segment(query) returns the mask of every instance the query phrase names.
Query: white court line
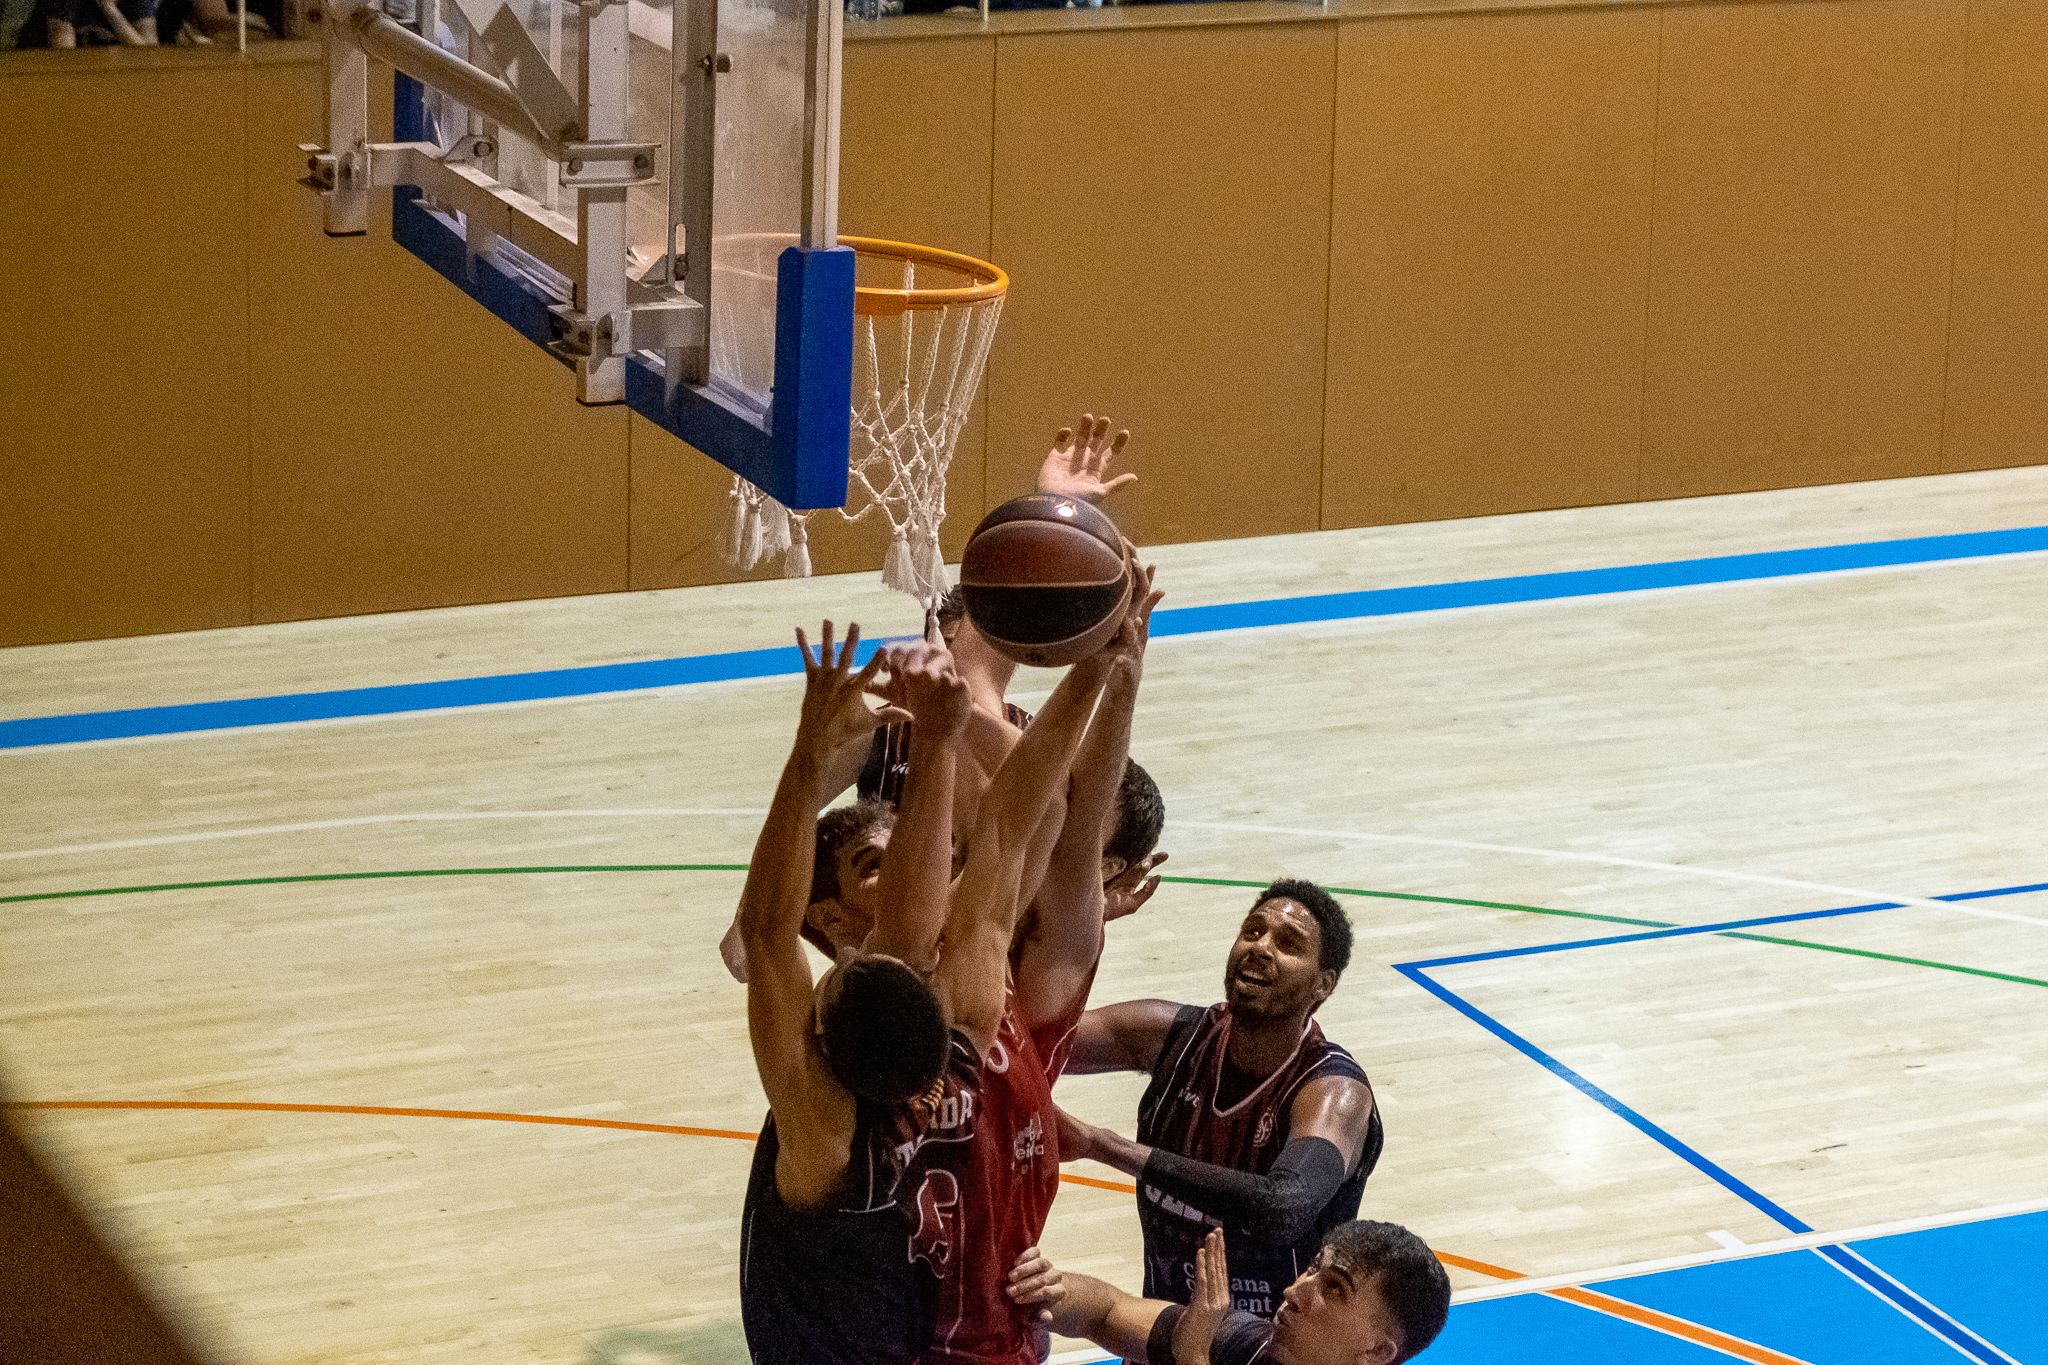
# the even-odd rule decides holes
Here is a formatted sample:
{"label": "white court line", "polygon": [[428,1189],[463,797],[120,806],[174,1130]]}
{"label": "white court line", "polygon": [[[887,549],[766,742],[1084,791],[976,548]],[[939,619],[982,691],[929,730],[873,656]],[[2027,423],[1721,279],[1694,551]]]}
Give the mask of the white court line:
{"label": "white court line", "polygon": [[[1964,1358],[1982,1361],[1988,1357],[2012,1365],[2023,1364],[1929,1301],[1924,1297],[1852,1249],[1844,1247],[1841,1251],[1892,1288],[1897,1296],[1889,1295],[1837,1264],[1829,1263],[1841,1274]],[[1907,1300],[1923,1309],[1927,1314],[1952,1328],[1971,1345],[1967,1347],[1942,1332],[1920,1315],[1912,1312],[1903,1300]]]}
{"label": "white court line", "polygon": [[766,812],[761,808],[600,808],[576,810],[534,810],[407,813],[339,818],[315,821],[237,827],[110,841],[0,851],[0,861],[96,853],[150,847],[164,847],[268,835],[394,824],[455,823],[474,821],[585,818],[738,817],[761,818]]}
{"label": "white court line", "polygon": [[1836,1231],[1817,1232],[1700,1253],[1628,1263],[1592,1270],[1573,1271],[1479,1286],[1453,1295],[1459,1303],[1555,1290],[1667,1271],[1841,1244],[2048,1211],[2048,1197],[1891,1221]]}
{"label": "white court line", "polygon": [[1867,902],[1881,902],[2048,927],[2048,920],[1945,901],[1771,875],[1590,853],[1411,835],[1401,835],[1240,822],[1181,820],[1173,822],[1176,829],[1204,829],[1222,832],[1279,834],[1310,838],[1417,845],[1465,851],[1497,853],[1542,860],[1581,862],[1717,880],[1827,893]]}

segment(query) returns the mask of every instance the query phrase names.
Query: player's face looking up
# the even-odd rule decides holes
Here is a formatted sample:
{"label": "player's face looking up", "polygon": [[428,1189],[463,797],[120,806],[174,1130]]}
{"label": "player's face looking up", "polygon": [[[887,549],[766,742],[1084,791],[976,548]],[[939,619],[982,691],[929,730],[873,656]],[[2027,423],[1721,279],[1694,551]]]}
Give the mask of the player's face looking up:
{"label": "player's face looking up", "polygon": [[1398,1357],[1400,1345],[1399,1327],[1380,1290],[1378,1275],[1357,1273],[1341,1267],[1326,1249],[1283,1293],[1283,1303],[1274,1320],[1273,1352],[1278,1365],[1384,1365]]}
{"label": "player's face looking up", "polygon": [[1302,903],[1283,896],[1262,901],[1246,916],[1226,962],[1225,997],[1233,1013],[1253,1018],[1275,1019],[1310,1012],[1334,989],[1336,974],[1321,968],[1321,931],[1317,920]]}

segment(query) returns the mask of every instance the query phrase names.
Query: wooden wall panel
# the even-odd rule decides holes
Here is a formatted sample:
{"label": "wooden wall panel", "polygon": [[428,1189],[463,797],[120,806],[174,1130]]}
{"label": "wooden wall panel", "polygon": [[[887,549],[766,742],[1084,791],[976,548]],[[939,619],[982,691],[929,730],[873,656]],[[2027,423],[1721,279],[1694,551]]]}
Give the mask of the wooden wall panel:
{"label": "wooden wall panel", "polygon": [[324,238],[317,197],[293,182],[297,141],[318,139],[322,106],[320,67],[256,65],[248,72],[251,121],[265,136],[249,148],[251,417],[254,440],[254,542],[257,619],[275,620],[620,590],[628,586],[626,417],[623,408],[584,409],[574,402],[573,375],[389,241],[388,203],[365,238]]}
{"label": "wooden wall panel", "polygon": [[[924,243],[987,259],[990,255],[995,39],[976,37],[903,42],[859,40],[846,43],[840,224],[847,233]],[[948,517],[941,538],[949,557],[957,557],[986,507],[987,381],[960,438],[948,480]],[[863,528],[844,538],[849,568],[877,567],[887,544],[880,533]],[[903,117],[904,110],[927,111],[923,117]]]}
{"label": "wooden wall panel", "polygon": [[1149,543],[1315,530],[1320,477],[1335,25],[1300,24],[1004,37],[998,41],[993,250],[1014,284],[990,368],[989,497],[995,501],[1027,490],[1052,430],[1085,407],[1108,412],[1137,431],[1129,462],[1143,481],[1116,509],[1134,538]]}
{"label": "wooden wall panel", "polygon": [[2048,135],[2048,6],[2037,0],[1972,0],[1961,149],[1943,468],[1964,469],[2048,462]]}
{"label": "wooden wall panel", "polygon": [[1850,3],[1679,6],[1665,10],[1652,277],[1643,494],[1677,496],[1913,474],[1938,468],[1965,13],[1963,0],[1860,0]]}
{"label": "wooden wall panel", "polygon": [[1427,17],[1341,26],[1330,299],[1329,394],[1321,507],[1324,528],[1626,500],[1637,496],[1659,13],[1632,10]]}
{"label": "wooden wall panel", "polygon": [[245,624],[249,619],[247,381],[242,331],[246,310],[242,92],[239,73],[225,66],[166,65],[89,74],[9,75],[0,84],[0,273],[8,299],[0,335],[0,645]]}

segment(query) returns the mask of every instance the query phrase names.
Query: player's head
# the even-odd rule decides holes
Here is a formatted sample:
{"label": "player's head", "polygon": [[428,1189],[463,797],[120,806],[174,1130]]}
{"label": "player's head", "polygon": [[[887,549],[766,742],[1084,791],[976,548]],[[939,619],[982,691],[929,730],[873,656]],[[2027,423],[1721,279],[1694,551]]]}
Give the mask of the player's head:
{"label": "player's head", "polygon": [[827,811],[818,821],[813,877],[803,936],[827,955],[835,958],[862,945],[874,925],[880,867],[896,817],[896,809],[887,802],[871,798]]}
{"label": "player's head", "polygon": [[949,645],[953,642],[961,625],[967,620],[964,589],[956,585],[941,597],[933,609],[940,635]]}
{"label": "player's head", "polygon": [[1165,814],[1162,793],[1150,774],[1134,760],[1127,760],[1118,793],[1115,824],[1103,853],[1102,877],[1105,883],[1120,875],[1125,869],[1149,856],[1155,849],[1163,831]]}
{"label": "player's head", "polygon": [[1274,1321],[1273,1353],[1278,1365],[1396,1365],[1417,1355],[1433,1341],[1447,1320],[1451,1289],[1445,1270],[1421,1238],[1396,1224],[1355,1220],[1331,1230],[1313,1263],[1283,1292],[1283,1303]]}
{"label": "player's head", "polygon": [[1312,882],[1282,878],[1262,891],[1243,922],[1227,958],[1225,994],[1232,1011],[1242,1017],[1274,1020],[1310,1014],[1332,993],[1351,956],[1352,933],[1349,921],[1333,897]]}
{"label": "player's head", "polygon": [[842,958],[821,980],[814,995],[817,1044],[835,1078],[854,1096],[881,1104],[901,1103],[927,1090],[942,1072],[948,1046],[948,1030],[943,1011],[931,987],[907,964],[890,956],[857,952]]}

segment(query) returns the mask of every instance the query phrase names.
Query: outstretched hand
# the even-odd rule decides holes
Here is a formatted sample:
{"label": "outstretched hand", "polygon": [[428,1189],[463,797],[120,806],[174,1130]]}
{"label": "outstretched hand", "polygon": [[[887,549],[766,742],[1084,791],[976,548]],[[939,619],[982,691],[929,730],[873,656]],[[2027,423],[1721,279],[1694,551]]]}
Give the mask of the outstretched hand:
{"label": "outstretched hand", "polygon": [[1212,1344],[1217,1330],[1232,1305],[1223,1230],[1219,1227],[1212,1229],[1197,1252],[1192,1299],[1176,1325],[1173,1334],[1174,1359],[1182,1365],[1210,1365]]}
{"label": "outstretched hand", "polygon": [[972,697],[966,681],[960,677],[945,646],[928,640],[894,646],[885,651],[888,675],[877,691],[900,712],[907,712],[920,728],[936,735],[956,736],[963,731],[972,711]]}
{"label": "outstretched hand", "polygon": [[1112,439],[1110,418],[1084,414],[1077,428],[1062,427],[1055,435],[1054,444],[1038,472],[1037,492],[1061,495],[1097,505],[1138,479],[1136,474],[1127,472],[1105,479],[1110,463],[1122,452],[1131,435],[1127,429],[1118,429]]}
{"label": "outstretched hand", "polygon": [[1129,864],[1104,884],[1104,905],[1103,922],[1107,924],[1137,913],[1152,898],[1162,880],[1155,870],[1170,857],[1165,851],[1156,851],[1145,858]]}
{"label": "outstretched hand", "polygon": [[909,718],[909,713],[894,705],[871,710],[863,695],[872,689],[885,657],[879,652],[860,670],[852,668],[860,636],[858,624],[850,624],[844,644],[834,651],[834,625],[829,619],[822,624],[821,641],[814,651],[802,628],[796,628],[796,640],[803,658],[806,683],[796,742],[822,761],[848,742],[861,739],[884,724]]}
{"label": "outstretched hand", "polygon": [[1125,541],[1127,571],[1131,584],[1124,617],[1117,631],[1102,647],[1106,661],[1128,673],[1134,683],[1142,674],[1144,655],[1149,644],[1149,632],[1152,613],[1165,594],[1155,586],[1157,567],[1140,563],[1135,545]]}

